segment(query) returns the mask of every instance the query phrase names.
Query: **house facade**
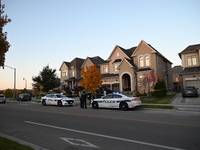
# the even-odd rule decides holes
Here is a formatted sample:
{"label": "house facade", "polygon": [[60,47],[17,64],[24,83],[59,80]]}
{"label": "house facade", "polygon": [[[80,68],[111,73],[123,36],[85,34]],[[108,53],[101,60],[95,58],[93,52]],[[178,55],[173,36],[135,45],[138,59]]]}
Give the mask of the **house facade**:
{"label": "house facade", "polygon": [[200,92],[200,44],[196,44],[194,45],[190,45],[181,52],[179,54],[180,58],[181,58],[183,70],[182,71],[180,74],[182,75],[183,81],[183,86],[196,86],[194,87],[198,88],[198,92]]}
{"label": "house facade", "polygon": [[[87,57],[82,64],[80,69],[91,65],[96,64],[98,69],[102,75],[103,79],[102,80],[102,86],[112,91],[116,91],[124,93],[133,94],[138,93],[136,92],[143,93],[147,93],[147,87],[152,90],[158,78],[163,79],[166,84],[167,90],[171,90],[173,85],[172,81],[171,62],[149,44],[142,40],[138,46],[133,47],[129,49],[125,49],[117,45],[115,46],[110,55],[106,61],[98,57]],[[62,71],[68,68],[66,62],[63,62],[60,68],[61,73],[61,82],[69,80],[62,78]],[[147,80],[143,80],[148,78],[148,84]]]}

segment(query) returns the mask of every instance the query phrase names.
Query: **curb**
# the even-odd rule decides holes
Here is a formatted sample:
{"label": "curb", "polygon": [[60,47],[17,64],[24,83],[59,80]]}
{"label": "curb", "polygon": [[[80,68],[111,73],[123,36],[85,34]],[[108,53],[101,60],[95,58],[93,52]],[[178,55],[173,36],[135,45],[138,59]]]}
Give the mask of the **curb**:
{"label": "curb", "polygon": [[22,140],[15,137],[12,137],[12,136],[1,133],[0,132],[0,136],[8,139],[19,143],[23,145],[29,146],[34,149],[37,150],[51,150],[46,148],[45,148],[35,144]]}

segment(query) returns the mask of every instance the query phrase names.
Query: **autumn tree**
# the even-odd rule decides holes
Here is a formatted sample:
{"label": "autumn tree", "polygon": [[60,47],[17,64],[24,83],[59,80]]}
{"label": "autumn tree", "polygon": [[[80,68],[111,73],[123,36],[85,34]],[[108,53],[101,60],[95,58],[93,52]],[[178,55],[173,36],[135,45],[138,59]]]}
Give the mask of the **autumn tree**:
{"label": "autumn tree", "polygon": [[35,89],[39,89],[40,86],[44,87],[43,88],[42,90],[46,92],[49,92],[49,90],[53,90],[53,89],[58,87],[60,86],[60,82],[58,78],[57,77],[56,73],[56,69],[53,69],[49,68],[48,64],[47,66],[43,68],[43,69],[39,74],[38,76],[34,77],[32,77],[33,82],[33,86]]}
{"label": "autumn tree", "polygon": [[144,92],[145,94],[147,90],[147,94],[150,95],[150,90],[152,86],[153,86],[155,81],[156,81],[156,79],[154,75],[154,72],[152,71],[146,74],[143,74],[143,75],[139,80],[138,82],[141,87],[144,87]]}
{"label": "autumn tree", "polygon": [[88,67],[88,65],[84,71],[84,68],[81,70],[82,76],[84,80],[80,83],[81,85],[82,86],[87,90],[93,93],[95,90],[96,92],[96,89],[100,87],[102,83],[102,77],[101,73],[97,70],[96,65],[95,65]]}
{"label": "autumn tree", "polygon": [[8,50],[10,46],[9,42],[7,40],[7,32],[3,32],[3,28],[7,23],[11,22],[11,18],[10,20],[7,15],[4,15],[4,11],[5,5],[3,4],[2,6],[1,1],[1,0],[0,1],[0,67],[3,67],[4,69],[5,58],[5,54]]}

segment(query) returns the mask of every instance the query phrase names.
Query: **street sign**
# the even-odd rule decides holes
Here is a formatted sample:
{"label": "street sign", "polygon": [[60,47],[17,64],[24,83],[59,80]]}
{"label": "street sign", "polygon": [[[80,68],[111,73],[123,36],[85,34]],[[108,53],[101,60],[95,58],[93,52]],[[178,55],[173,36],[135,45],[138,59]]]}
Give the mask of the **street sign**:
{"label": "street sign", "polygon": [[42,85],[39,86],[39,87],[41,91],[44,87]]}

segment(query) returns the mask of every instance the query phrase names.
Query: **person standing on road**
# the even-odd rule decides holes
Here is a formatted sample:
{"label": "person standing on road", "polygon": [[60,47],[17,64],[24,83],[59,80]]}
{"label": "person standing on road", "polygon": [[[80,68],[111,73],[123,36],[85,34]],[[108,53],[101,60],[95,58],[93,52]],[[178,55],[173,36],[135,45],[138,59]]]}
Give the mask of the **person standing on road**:
{"label": "person standing on road", "polygon": [[84,90],[82,94],[81,93],[80,102],[81,100],[80,104],[81,108],[85,108],[83,107],[87,108],[87,103],[86,102],[87,96]]}

